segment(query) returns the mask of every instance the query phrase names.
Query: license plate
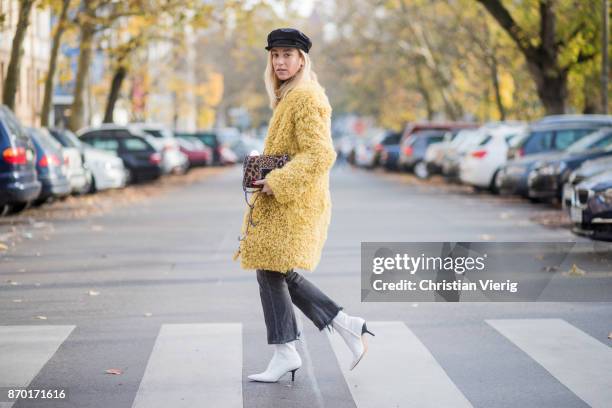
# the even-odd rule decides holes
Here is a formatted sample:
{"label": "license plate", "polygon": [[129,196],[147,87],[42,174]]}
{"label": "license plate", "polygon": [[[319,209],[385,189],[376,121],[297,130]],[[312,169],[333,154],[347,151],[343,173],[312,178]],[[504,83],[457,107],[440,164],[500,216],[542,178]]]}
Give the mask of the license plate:
{"label": "license plate", "polygon": [[570,209],[570,217],[573,223],[582,223],[582,208],[572,207]]}

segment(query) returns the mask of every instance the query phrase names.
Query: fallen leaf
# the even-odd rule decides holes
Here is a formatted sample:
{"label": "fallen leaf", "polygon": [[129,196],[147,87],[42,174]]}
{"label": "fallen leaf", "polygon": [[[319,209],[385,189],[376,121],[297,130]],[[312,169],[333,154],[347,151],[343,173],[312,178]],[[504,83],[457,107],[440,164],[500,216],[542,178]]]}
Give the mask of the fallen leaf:
{"label": "fallen leaf", "polygon": [[35,317],[38,319],[43,320],[47,320],[47,317],[46,316],[42,316],[40,315]]}
{"label": "fallen leaf", "polygon": [[120,369],[107,369],[105,372],[108,374],[118,375],[122,374],[122,370]]}
{"label": "fallen leaf", "polygon": [[570,276],[584,276],[586,273],[587,272],[581,269],[575,264],[573,264],[567,274]]}
{"label": "fallen leaf", "polygon": [[0,251],[4,251],[8,250],[8,246],[3,243],[0,243]]}
{"label": "fallen leaf", "polygon": [[92,296],[96,296],[99,295],[100,292],[99,291],[89,290],[88,293],[88,295]]}

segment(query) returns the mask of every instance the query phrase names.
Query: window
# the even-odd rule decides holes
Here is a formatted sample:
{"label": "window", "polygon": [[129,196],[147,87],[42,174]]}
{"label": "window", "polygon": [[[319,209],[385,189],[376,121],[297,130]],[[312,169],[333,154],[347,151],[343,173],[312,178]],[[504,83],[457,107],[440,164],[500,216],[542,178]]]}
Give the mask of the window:
{"label": "window", "polygon": [[567,129],[563,130],[556,131],[555,144],[555,148],[563,150],[565,149],[573,143],[580,139],[585,135],[594,131],[596,129]]}
{"label": "window", "polygon": [[526,154],[536,153],[542,151],[549,150],[552,148],[553,134],[553,130],[549,131],[538,131],[532,132],[530,136],[526,140],[523,147],[525,155]]}
{"label": "window", "polygon": [[116,152],[119,147],[119,142],[115,139],[100,137],[93,136],[91,139],[87,139],[92,146],[99,149]]}
{"label": "window", "polygon": [[123,147],[124,145],[125,150],[130,151],[142,151],[144,152],[152,150],[150,145],[143,140],[139,138],[133,137],[122,139]]}
{"label": "window", "polygon": [[482,146],[483,146],[490,142],[492,138],[492,136],[490,135],[486,135],[482,141],[477,145]]}

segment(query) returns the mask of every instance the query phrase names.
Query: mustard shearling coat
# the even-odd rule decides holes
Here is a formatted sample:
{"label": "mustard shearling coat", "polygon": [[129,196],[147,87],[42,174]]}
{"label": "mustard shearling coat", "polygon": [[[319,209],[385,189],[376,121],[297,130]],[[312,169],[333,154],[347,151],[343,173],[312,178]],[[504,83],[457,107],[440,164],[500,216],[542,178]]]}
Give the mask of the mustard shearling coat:
{"label": "mustard shearling coat", "polygon": [[[247,235],[234,255],[234,260],[240,257],[242,269],[265,269],[285,273],[294,268],[314,271],[320,260],[322,248],[327,238],[327,232],[331,217],[331,201],[329,187],[329,172],[336,159],[336,155],[331,136],[331,107],[323,88],[315,83],[308,82],[299,85],[288,93],[275,108],[265,141],[263,154],[270,155],[290,154],[290,161],[281,168],[273,170],[267,174],[266,179],[274,194],[270,195],[258,192],[253,195],[258,195],[252,215],[255,226],[249,226]],[[242,234],[246,230],[248,219],[248,208],[243,217]]]}

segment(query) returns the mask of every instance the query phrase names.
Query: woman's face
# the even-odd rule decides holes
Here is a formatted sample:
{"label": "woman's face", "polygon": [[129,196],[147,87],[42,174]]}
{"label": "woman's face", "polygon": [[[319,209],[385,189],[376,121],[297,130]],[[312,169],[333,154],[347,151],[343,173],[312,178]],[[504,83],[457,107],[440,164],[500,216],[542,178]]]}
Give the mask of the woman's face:
{"label": "woman's face", "polygon": [[299,51],[295,48],[285,48],[275,47],[270,50],[272,58],[272,63],[275,74],[282,82],[293,77],[299,70],[303,63]]}

